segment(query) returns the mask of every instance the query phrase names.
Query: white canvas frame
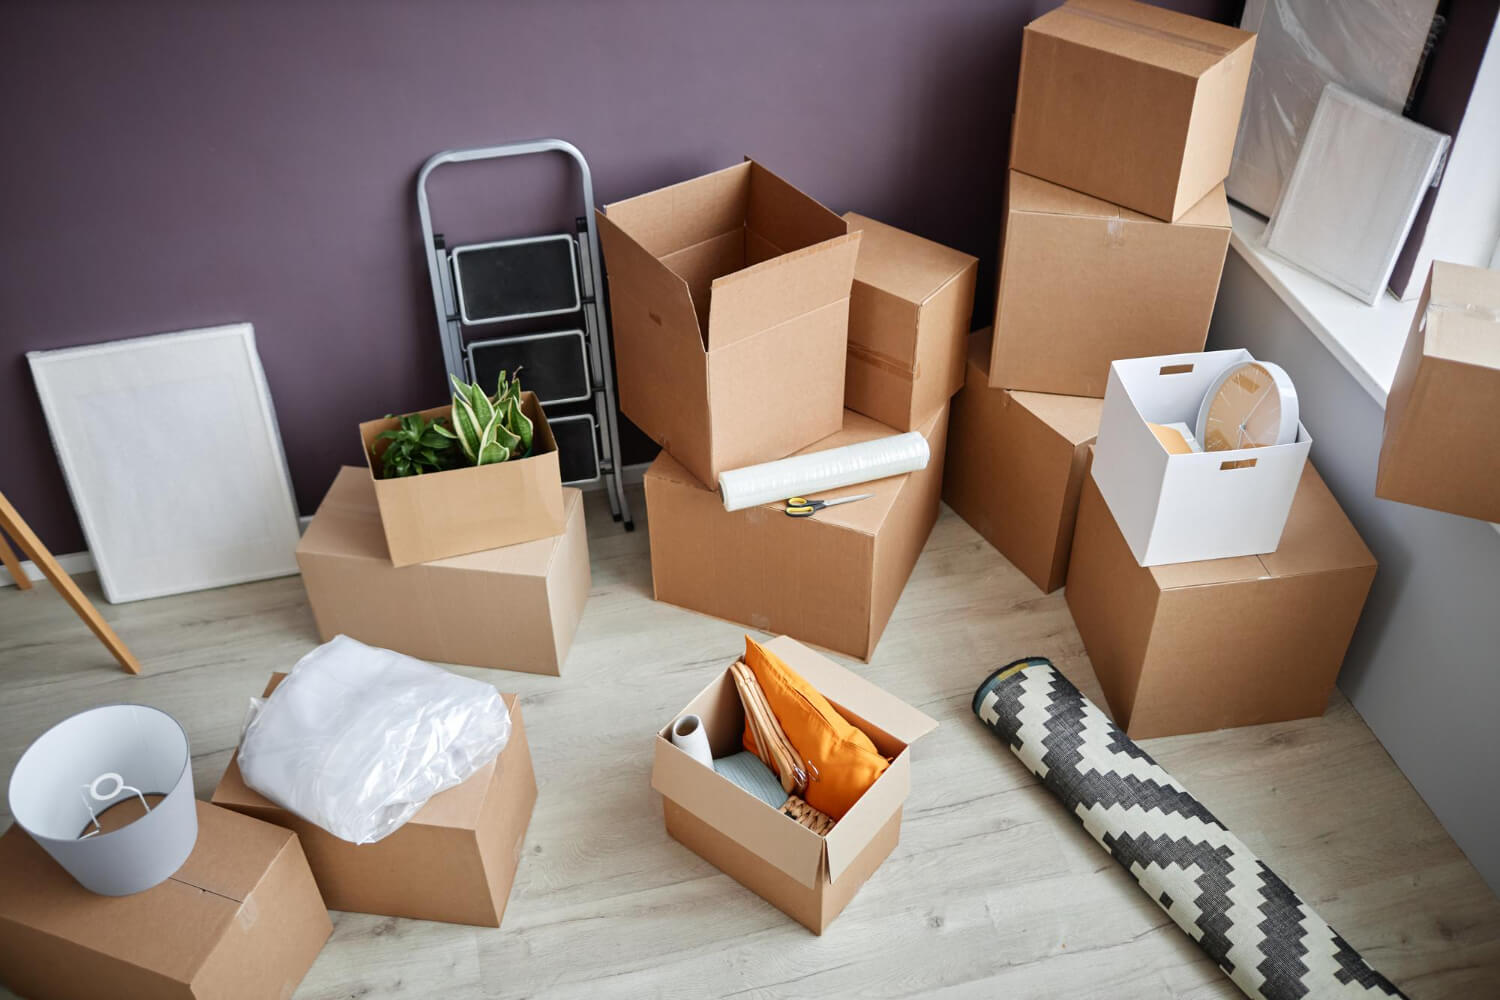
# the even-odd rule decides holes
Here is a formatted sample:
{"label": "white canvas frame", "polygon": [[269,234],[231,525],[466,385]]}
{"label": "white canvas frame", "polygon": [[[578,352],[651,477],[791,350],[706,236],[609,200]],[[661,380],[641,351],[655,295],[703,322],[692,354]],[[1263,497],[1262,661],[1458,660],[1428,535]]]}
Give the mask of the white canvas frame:
{"label": "white canvas frame", "polygon": [[57,455],[108,601],[120,603],[297,573],[298,515],[274,411],[249,322],[27,354]]}

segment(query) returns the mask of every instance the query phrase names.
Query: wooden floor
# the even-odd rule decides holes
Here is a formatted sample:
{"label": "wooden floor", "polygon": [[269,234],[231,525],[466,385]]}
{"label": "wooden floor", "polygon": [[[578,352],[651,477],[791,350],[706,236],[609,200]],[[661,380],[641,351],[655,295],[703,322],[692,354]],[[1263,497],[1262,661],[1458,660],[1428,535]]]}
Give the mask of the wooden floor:
{"label": "wooden floor", "polygon": [[[563,678],[463,669],[522,695],[541,791],[504,925],[499,931],[345,913],[296,997],[881,997],[1236,997],[1240,994],[970,714],[971,693],[990,668],[1020,655],[1045,654],[1102,707],[1102,698],[1060,593],[1044,597],[946,507],[871,663],[855,669],[942,722],[918,745],[900,845],[823,937],[815,937],[666,836],[649,778],[653,733],[741,649],[740,627],[652,602],[646,531],[620,532],[596,492],[588,497],[594,588]],[[1415,999],[1500,997],[1500,905],[1346,701],[1336,693],[1325,718],[1147,742],[1147,747],[1379,969]],[[8,775],[28,741],[68,713],[127,699],[157,705],[183,722],[193,742],[196,789],[205,799],[227,764],[249,697],[318,641],[300,582],[293,578],[102,609],[145,666],[142,678],[126,677],[50,588],[0,590],[0,774]]]}

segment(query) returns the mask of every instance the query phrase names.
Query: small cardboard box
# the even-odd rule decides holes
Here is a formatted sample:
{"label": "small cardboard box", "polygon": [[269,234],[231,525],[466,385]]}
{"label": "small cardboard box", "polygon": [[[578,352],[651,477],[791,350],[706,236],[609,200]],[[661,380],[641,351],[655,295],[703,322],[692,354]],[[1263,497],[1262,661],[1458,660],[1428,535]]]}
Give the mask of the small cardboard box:
{"label": "small cardboard box", "polygon": [[1384,438],[1376,484],[1376,496],[1492,522],[1500,522],[1500,441],[1494,430],[1500,427],[1500,271],[1435,261],[1386,402]]}
{"label": "small cardboard box", "polygon": [[[391,564],[398,567],[506,546],[560,534],[564,524],[559,462],[555,440],[535,394],[523,392],[522,410],[534,425],[532,451],[527,457],[501,463],[391,479],[376,478],[376,466],[389,442],[378,440],[379,433],[400,426],[398,417],[362,422],[360,430],[368,471],[380,512]],[[425,419],[450,416],[449,405],[419,411]]]}
{"label": "small cardboard box", "polygon": [[1254,49],[1254,33],[1131,0],[1073,0],[1030,23],[1024,31],[1010,167],[1160,219],[1176,220],[1227,178]]}
{"label": "small cardboard box", "polygon": [[591,579],[582,494],[571,488],[561,490],[564,515],[560,534],[536,541],[399,568],[389,562],[374,489],[365,470],[345,466],[339,473],[295,551],[321,640],[341,634],[425,660],[559,675],[587,601]]}
{"label": "small cardboard box", "polygon": [[[669,732],[672,719],[657,733],[651,786],[661,793],[668,834],[814,932],[821,935],[899,842],[901,811],[910,790],[910,744],[938,726],[931,718],[794,640],[780,635],[764,645],[818,690],[848,719],[867,734],[881,754],[891,759],[891,765],[824,837],[771,807],[672,744]],[[679,713],[700,715],[715,759],[741,751],[744,726],[743,707],[726,661],[726,669]]]}
{"label": "small cardboard box", "polygon": [[1136,561],[1092,478],[1086,480],[1081,498],[1066,591],[1068,604],[1115,721],[1133,738],[1149,738],[1322,715],[1377,569],[1374,558],[1310,463],[1306,464],[1280,546],[1272,554],[1143,568]]}
{"label": "small cardboard box", "polygon": [[12,825],[0,839],[0,982],[18,994],[36,1000],[60,1000],[87,997],[236,998],[291,997],[333,930],[330,919],[296,837],[286,830],[199,801],[197,841],[185,864],[168,880],[144,892],[118,897],[99,896],[82,888],[19,827]]}
{"label": "small cardboard box", "polygon": [[943,500],[1045,593],[1064,584],[1080,492],[1089,462],[1089,445],[1098,433],[1102,401],[1088,397],[1044,394],[991,388],[988,384],[991,330],[985,329],[971,335],[965,385],[952,403]]}
{"label": "small cardboard box", "polygon": [[1147,423],[1196,425],[1199,408],[1215,377],[1233,365],[1256,360],[1248,351],[1237,349],[1114,361],[1111,366],[1091,473],[1140,566],[1271,553],[1276,550],[1313,440],[1299,422],[1296,441],[1285,445],[1169,455]]}
{"label": "small cardboard box", "polygon": [[843,215],[851,231],[862,233],[850,300],[848,355],[845,372],[845,406],[904,432],[916,429],[958,391],[963,382],[965,342],[970,325],[978,260],[971,256],[851,212]]}
{"label": "small cardboard box", "polygon": [[1010,170],[989,382],[994,387],[1098,397],[1104,396],[1110,361],[1121,358],[1203,351],[1231,232],[1228,205],[1221,184],[1171,224],[1015,171]]}
{"label": "small cardboard box", "polygon": [[[379,842],[359,845],[345,841],[267,800],[244,783],[235,754],[211,797],[214,804],[290,830],[298,836],[317,885],[329,909],[491,927],[501,926],[538,790],[517,695],[503,694],[512,719],[511,736],[500,755],[461,784],[434,795],[406,824]],[[276,672],[264,692],[268,696],[286,675]]]}
{"label": "small cardboard box", "polygon": [[[807,519],[786,516],[782,502],[726,512],[718,492],[704,486],[668,453],[660,455],[645,473],[645,485],[655,599],[760,629],[793,635],[804,641],[867,660],[873,651],[937,517],[948,416],[946,407],[919,428],[929,442],[932,457],[925,470],[828,492],[827,497],[873,492],[872,498],[822,510]],[[805,450],[813,452],[891,435],[891,428],[848,410],[842,430]]]}
{"label": "small cardboard box", "polygon": [[607,267],[621,411],[703,483],[715,484],[721,471],[784,457],[838,430],[841,423],[850,290],[860,238],[838,216],[753,161],[607,206],[597,219]]}

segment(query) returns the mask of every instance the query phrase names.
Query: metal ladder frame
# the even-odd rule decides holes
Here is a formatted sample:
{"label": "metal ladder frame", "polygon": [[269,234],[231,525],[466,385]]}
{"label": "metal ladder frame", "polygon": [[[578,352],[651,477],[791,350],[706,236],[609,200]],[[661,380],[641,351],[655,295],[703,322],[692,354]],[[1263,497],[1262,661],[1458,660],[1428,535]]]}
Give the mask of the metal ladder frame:
{"label": "metal ladder frame", "polygon": [[427,193],[428,178],[438,167],[448,164],[501,159],[544,153],[561,153],[570,158],[578,168],[585,214],[575,219],[578,241],[584,334],[590,346],[590,379],[600,432],[600,475],[604,479],[613,517],[629,530],[635,529],[625,493],[620,453],[618,417],[607,314],[602,299],[602,277],[591,173],[585,157],[573,144],[561,139],[539,139],[500,145],[445,151],[432,156],[420,170],[417,182],[417,202],[435,310],[448,374],[469,380],[465,357],[463,327],[459,313],[448,251],[442,237],[434,232]]}

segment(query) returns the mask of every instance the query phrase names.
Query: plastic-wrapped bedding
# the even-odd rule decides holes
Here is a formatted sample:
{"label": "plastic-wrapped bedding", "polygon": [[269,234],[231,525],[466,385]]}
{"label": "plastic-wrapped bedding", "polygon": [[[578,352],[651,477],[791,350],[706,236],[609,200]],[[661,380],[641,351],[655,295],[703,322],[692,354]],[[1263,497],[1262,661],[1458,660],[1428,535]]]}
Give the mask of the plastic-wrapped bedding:
{"label": "plastic-wrapped bedding", "polygon": [[1225,187],[1231,198],[1269,217],[1293,168],[1325,85],[1335,83],[1387,110],[1401,112],[1420,66],[1438,0],[1247,0],[1240,27],[1258,33],[1231,170]]}
{"label": "plastic-wrapped bedding", "polygon": [[972,709],[1062,803],[1190,938],[1204,950],[1248,997],[1266,999],[1403,997],[1236,837],[1044,658],[1032,658],[1012,663],[990,675],[975,692]]}
{"label": "plastic-wrapped bedding", "polygon": [[342,839],[358,844],[376,842],[397,830],[435,794],[464,781],[502,752],[512,729],[507,706],[494,686],[451,673],[417,659],[340,635],[304,656],[267,699],[253,699],[237,760],[245,783],[263,796]]}
{"label": "plastic-wrapped bedding", "polygon": [[723,472],[718,479],[725,510],[731,511],[866,482],[923,469],[931,458],[928,443],[921,433],[913,431]]}

